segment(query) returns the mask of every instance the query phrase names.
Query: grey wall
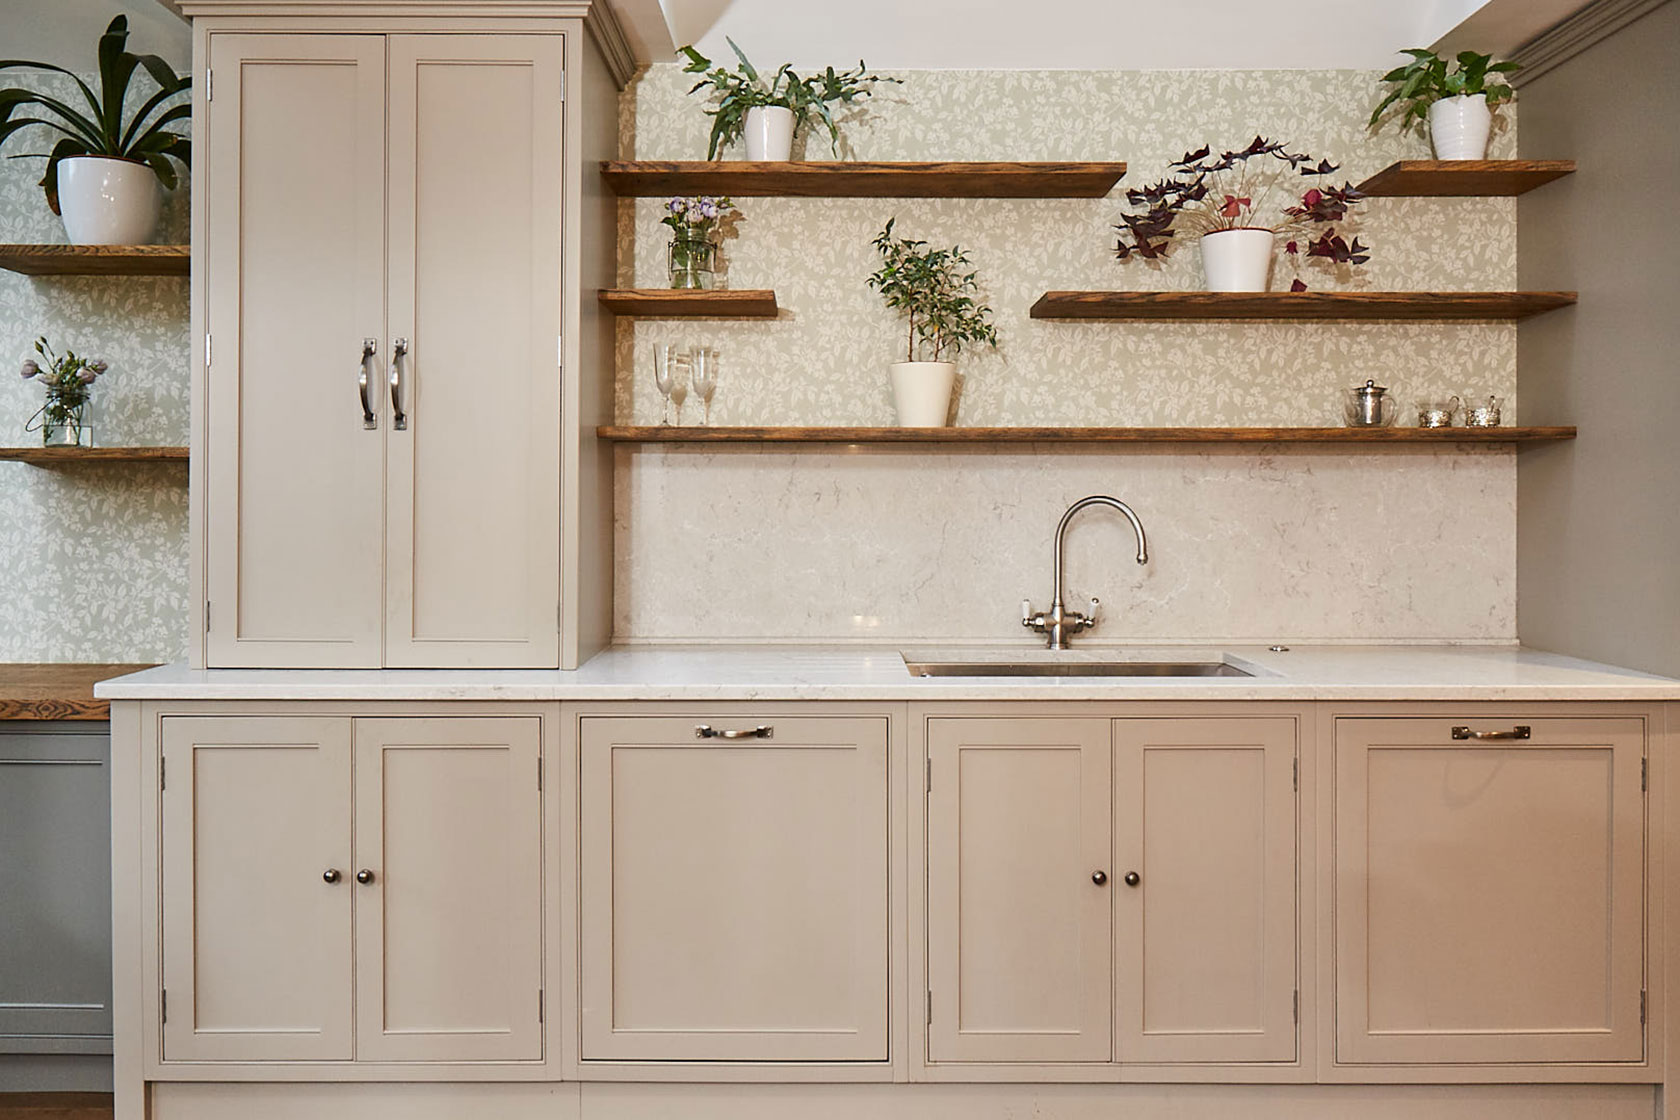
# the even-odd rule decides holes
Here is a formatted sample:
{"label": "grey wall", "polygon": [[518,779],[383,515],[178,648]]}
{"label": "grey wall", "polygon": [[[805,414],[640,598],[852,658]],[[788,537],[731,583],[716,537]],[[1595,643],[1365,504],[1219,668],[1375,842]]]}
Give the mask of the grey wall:
{"label": "grey wall", "polygon": [[186,72],[191,62],[190,24],[165,9],[157,0],[5,0],[0,5],[0,43],[5,43],[5,56],[47,62],[82,71],[91,70],[97,39],[115,15],[127,15],[130,31],[129,50],[160,55],[180,72]]}
{"label": "grey wall", "polygon": [[1524,644],[1680,677],[1680,219],[1680,146],[1680,3],[1667,3],[1521,88],[1522,126],[1518,144],[1524,158],[1575,158],[1579,172],[1521,198],[1518,213],[1520,286],[1580,290],[1580,306],[1530,320],[1519,329],[1518,358],[1523,424],[1578,424],[1577,441],[1523,452],[1518,459],[1518,630]]}

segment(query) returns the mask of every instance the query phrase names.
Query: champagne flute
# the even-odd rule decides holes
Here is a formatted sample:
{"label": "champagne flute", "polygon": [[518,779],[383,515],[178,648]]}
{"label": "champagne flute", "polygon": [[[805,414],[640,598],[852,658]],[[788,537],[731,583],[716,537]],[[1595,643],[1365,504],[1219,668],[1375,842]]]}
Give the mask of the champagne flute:
{"label": "champagne flute", "polygon": [[670,399],[675,403],[677,412],[677,426],[682,426],[682,413],[683,405],[688,393],[692,364],[692,359],[690,350],[672,347],[669,361]]}
{"label": "champagne flute", "polygon": [[695,395],[699,397],[704,406],[703,425],[709,425],[709,414],[711,401],[716,389],[719,369],[719,351],[714,347],[697,347],[692,353],[693,363],[691,382]]}
{"label": "champagne flute", "polygon": [[661,426],[671,425],[670,412],[670,401],[674,384],[675,361],[678,355],[677,347],[670,345],[659,345],[654,348],[654,378],[656,388],[663,398],[664,405]]}

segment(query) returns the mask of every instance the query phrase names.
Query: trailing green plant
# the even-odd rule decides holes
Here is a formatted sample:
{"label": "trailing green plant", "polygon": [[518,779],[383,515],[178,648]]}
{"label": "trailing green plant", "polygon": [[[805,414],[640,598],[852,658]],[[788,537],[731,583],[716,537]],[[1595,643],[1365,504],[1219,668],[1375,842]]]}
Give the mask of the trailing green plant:
{"label": "trailing green plant", "polygon": [[948,352],[953,358],[966,345],[985,343],[996,349],[998,340],[991,309],[978,302],[979,288],[968,254],[957,245],[949,249],[934,249],[925,241],[894,236],[894,218],[872,242],[882,258],[882,267],[870,277],[867,284],[881,294],[887,306],[904,314],[908,320],[907,361],[943,361]]}
{"label": "trailing green plant", "polygon": [[1515,91],[1509,84],[1496,76],[1521,69],[1520,64],[1511,61],[1493,62],[1492,56],[1471,51],[1460,52],[1452,65],[1429,49],[1411,48],[1399,52],[1412,57],[1412,61],[1385,74],[1380,80],[1392,87],[1370,116],[1369,127],[1375,129],[1390,105],[1400,104],[1399,118],[1402,129],[1422,126],[1427,119],[1430,106],[1438,100],[1458,96],[1486,95],[1486,105],[1491,109],[1500,103],[1514,99]]}
{"label": "trailing green plant", "polygon": [[903,84],[900,78],[869,73],[862,59],[854,70],[837,71],[831,66],[820,73],[803,79],[785,62],[766,80],[733,40],[725,38],[740,63],[734,71],[717,66],[690,45],[679,50],[688,60],[682,72],[704,75],[689,91],[690,95],[708,88],[717,103],[706,111],[713,118],[707,159],[715,159],[721,149],[743,136],[747,112],[754,107],[783,107],[793,112],[796,129],[805,124],[820,124],[830,136],[832,150],[838,153],[839,129],[831,105],[848,105],[871,96],[877,83]]}
{"label": "trailing green plant", "polygon": [[[188,166],[191,155],[190,138],[167,127],[191,116],[191,103],[168,104],[172,98],[190,89],[190,76],[177,76],[166,61],[156,55],[136,55],[126,50],[128,28],[126,16],[117,15],[98,41],[97,55],[100,87],[98,94],[75,72],[52,64],[20,60],[0,60],[0,69],[28,69],[65,74],[75,82],[88,106],[85,112],[43,92],[22,88],[0,89],[0,145],[19,131],[38,126],[61,135],[49,153],[26,153],[13,158],[46,158],[48,162],[40,184],[54,213],[59,213],[58,174],[61,159],[89,155],[148,164],[167,188],[174,189],[179,181],[171,159]],[[131,113],[124,111],[135,70],[143,68],[159,87]]]}

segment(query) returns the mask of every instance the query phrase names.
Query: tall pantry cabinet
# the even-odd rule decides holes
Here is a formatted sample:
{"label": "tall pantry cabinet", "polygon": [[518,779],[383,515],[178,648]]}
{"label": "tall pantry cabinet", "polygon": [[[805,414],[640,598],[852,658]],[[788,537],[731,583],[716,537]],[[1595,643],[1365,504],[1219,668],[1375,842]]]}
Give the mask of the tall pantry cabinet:
{"label": "tall pantry cabinet", "polygon": [[610,458],[592,440],[610,392],[611,325],[594,310],[593,290],[610,281],[616,214],[589,171],[615,147],[617,95],[598,37],[584,32],[590,3],[475,4],[461,0],[318,4],[284,0],[186,0],[196,39],[194,274],[194,557],[199,623],[193,661],[208,668],[550,668],[574,666],[604,641],[610,623]]}

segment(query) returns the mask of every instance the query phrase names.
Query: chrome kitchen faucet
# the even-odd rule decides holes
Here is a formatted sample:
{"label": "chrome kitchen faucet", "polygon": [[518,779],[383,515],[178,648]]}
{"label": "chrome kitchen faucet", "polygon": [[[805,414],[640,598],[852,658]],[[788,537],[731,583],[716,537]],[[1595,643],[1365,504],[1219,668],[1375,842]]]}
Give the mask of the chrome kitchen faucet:
{"label": "chrome kitchen faucet", "polygon": [[1069,523],[1080,511],[1094,505],[1105,505],[1116,509],[1128,519],[1136,534],[1138,546],[1137,563],[1143,566],[1148,560],[1146,535],[1142,524],[1130,507],[1118,499],[1105,495],[1092,495],[1075,502],[1062,517],[1054,535],[1054,579],[1051,608],[1048,612],[1034,613],[1030,600],[1022,599],[1022,626],[1047,635],[1048,649],[1063,650],[1068,648],[1067,636],[1090,629],[1096,624],[1099,601],[1094,597],[1089,600],[1090,611],[1088,615],[1065,610],[1063,600],[1064,536]]}

